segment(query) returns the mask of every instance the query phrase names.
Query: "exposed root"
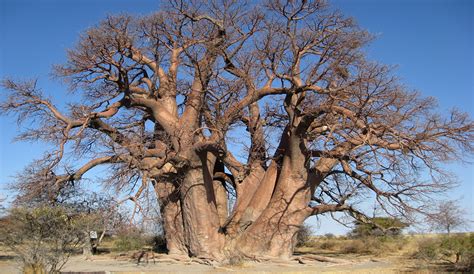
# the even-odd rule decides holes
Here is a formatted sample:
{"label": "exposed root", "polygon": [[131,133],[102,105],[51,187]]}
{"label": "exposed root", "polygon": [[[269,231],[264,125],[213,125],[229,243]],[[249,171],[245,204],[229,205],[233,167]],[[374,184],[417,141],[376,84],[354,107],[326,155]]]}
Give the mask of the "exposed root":
{"label": "exposed root", "polygon": [[305,260],[316,261],[324,262],[328,262],[340,264],[349,264],[354,263],[354,261],[342,259],[335,258],[317,255],[311,254],[305,254],[307,255],[302,255],[296,256],[292,259],[302,264],[305,264]]}
{"label": "exposed root", "polygon": [[229,268],[221,266],[214,266],[214,269],[221,270],[228,272],[232,272],[236,271],[236,270]]}
{"label": "exposed root", "polygon": [[191,262],[195,262],[195,263],[207,265],[212,266],[214,266],[212,267],[216,266],[216,262],[207,258],[191,258]]}
{"label": "exposed root", "polygon": [[185,255],[169,254],[164,254],[160,253],[162,254],[156,254],[156,257],[160,259],[167,260],[169,260],[177,262],[189,261],[190,259],[189,257]]}
{"label": "exposed root", "polygon": [[306,264],[306,262],[304,262],[301,258],[297,257],[293,259],[295,260],[300,264]]}
{"label": "exposed root", "polygon": [[268,263],[277,264],[280,266],[293,266],[299,264],[307,264],[311,262],[311,261],[326,262],[337,264],[351,264],[355,261],[350,260],[335,258],[312,254],[303,254],[305,255],[292,256],[291,258],[285,259],[274,257],[261,256],[257,257],[246,256],[242,256],[245,260],[252,261],[258,263]]}
{"label": "exposed root", "polygon": [[[132,259],[139,264],[144,258],[143,263],[148,263],[150,258],[154,263],[183,264],[198,264],[211,266],[217,269],[232,271],[232,269],[226,267],[230,264],[217,261],[208,258],[198,257],[189,257],[185,255],[165,254],[148,254],[148,252],[139,252],[132,254],[123,253],[115,257],[115,259],[123,259],[127,258],[128,260]],[[351,264],[356,263],[352,260],[348,260],[312,254],[306,254],[302,255],[294,256],[288,259],[284,259],[272,257],[267,257],[263,256],[259,257],[242,257],[243,260],[248,261],[252,261],[256,263],[267,263],[276,264],[279,266],[291,267],[300,264],[309,264],[315,261],[333,263],[337,265],[344,264]],[[137,254],[142,256],[137,256]]]}

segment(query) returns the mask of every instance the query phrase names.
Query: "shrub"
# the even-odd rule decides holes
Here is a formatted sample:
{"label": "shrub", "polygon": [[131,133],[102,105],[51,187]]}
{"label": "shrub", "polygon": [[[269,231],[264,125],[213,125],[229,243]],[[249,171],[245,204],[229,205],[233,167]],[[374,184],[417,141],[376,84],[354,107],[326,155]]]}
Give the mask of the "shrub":
{"label": "shrub", "polygon": [[300,247],[308,245],[311,241],[312,230],[311,227],[305,224],[303,224],[299,229],[296,236],[296,241],[297,239],[296,246],[299,247]]}
{"label": "shrub", "polygon": [[393,238],[395,237],[381,236],[377,237],[371,236],[366,237],[353,239],[349,240],[345,240],[342,248],[342,252],[345,253],[370,254],[376,255],[385,254],[385,253],[399,250],[406,244],[406,240],[401,237]]}
{"label": "shrub", "polygon": [[234,267],[243,267],[245,264],[245,257],[241,255],[235,255],[235,254],[229,258],[228,261],[228,265]]}
{"label": "shrub", "polygon": [[328,239],[332,239],[335,238],[335,235],[331,233],[327,233],[323,236]]}
{"label": "shrub", "polygon": [[367,249],[365,244],[359,239],[355,240],[347,241],[342,250],[343,253],[356,253],[360,254],[367,253]]}
{"label": "shrub", "polygon": [[126,229],[119,232],[115,241],[114,242],[114,247],[116,251],[130,251],[140,249],[144,247],[147,243],[147,239],[143,236],[142,235],[139,230],[135,229]]}
{"label": "shrub", "polygon": [[322,242],[319,247],[320,249],[333,250],[336,245],[336,243],[332,240],[326,240]]}
{"label": "shrub", "polygon": [[164,236],[165,235],[159,234],[161,235],[156,235],[151,237],[147,242],[147,246],[148,245],[152,246],[153,251],[160,253],[166,253],[167,251],[166,240]]}
{"label": "shrub", "polygon": [[118,239],[114,242],[114,246],[117,251],[128,251],[135,250],[139,249],[143,247],[145,243],[145,241],[139,237],[132,236],[126,235],[122,235],[118,237]]}
{"label": "shrub", "polygon": [[370,219],[370,223],[365,223],[360,221],[356,221],[354,229],[349,233],[351,237],[358,238],[356,237],[379,236],[397,236],[401,234],[402,229],[408,227],[408,224],[405,223],[396,218],[388,217],[375,217]]}
{"label": "shrub", "polygon": [[419,241],[418,242],[418,246],[417,250],[414,255],[415,258],[420,259],[427,261],[433,261],[438,259],[440,251],[439,248],[439,240],[437,239],[423,239]]}
{"label": "shrub", "polygon": [[81,220],[70,216],[66,213],[65,208],[57,207],[40,206],[35,208],[14,208],[9,211],[9,215],[3,218],[0,227],[0,242],[17,254],[22,263],[24,272],[43,273],[58,273],[67,261],[69,257],[80,244],[82,239]]}
{"label": "shrub", "polygon": [[435,239],[423,239],[418,242],[418,249],[414,255],[417,258],[429,261],[434,261],[441,260],[448,263],[456,269],[464,271],[472,271],[474,264],[474,235],[458,234]]}
{"label": "shrub", "polygon": [[459,235],[454,235],[443,237],[439,245],[443,258],[448,261],[452,263],[457,269],[466,270],[472,270],[474,262],[474,234],[469,235],[457,234]]}

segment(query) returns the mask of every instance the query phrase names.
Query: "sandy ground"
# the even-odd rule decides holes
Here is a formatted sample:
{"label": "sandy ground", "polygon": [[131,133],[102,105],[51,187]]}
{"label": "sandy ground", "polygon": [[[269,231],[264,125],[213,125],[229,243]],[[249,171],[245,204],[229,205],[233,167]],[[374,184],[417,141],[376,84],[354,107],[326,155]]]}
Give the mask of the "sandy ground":
{"label": "sandy ground", "polygon": [[[125,260],[117,260],[113,258],[105,256],[97,256],[92,260],[86,260],[81,256],[77,256],[71,258],[61,271],[64,272],[95,272],[104,271],[107,273],[166,273],[222,273],[226,272],[245,273],[398,273],[397,266],[393,262],[380,260],[374,261],[366,258],[350,263],[328,263],[311,261],[306,264],[300,264],[296,262],[268,263],[254,263],[246,262],[236,266],[212,266],[194,263],[169,263],[157,262],[155,263],[151,260],[148,264],[144,263],[138,265],[134,262]],[[21,273],[18,264],[11,260],[0,260],[0,273],[4,274],[15,273]]]}

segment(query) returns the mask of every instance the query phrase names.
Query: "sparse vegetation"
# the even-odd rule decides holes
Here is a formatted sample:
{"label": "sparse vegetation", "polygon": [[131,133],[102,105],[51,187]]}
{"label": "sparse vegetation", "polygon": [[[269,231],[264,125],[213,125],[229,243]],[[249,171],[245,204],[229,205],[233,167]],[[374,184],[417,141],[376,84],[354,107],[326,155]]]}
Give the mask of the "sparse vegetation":
{"label": "sparse vegetation", "polygon": [[449,235],[436,234],[416,235],[380,236],[351,237],[343,236],[313,236],[302,246],[297,249],[297,252],[303,254],[314,254],[327,255],[332,257],[367,258],[378,258],[400,264],[398,269],[403,269],[411,271],[425,270],[432,271],[456,271],[469,272],[473,270],[474,262],[474,233],[458,233]]}
{"label": "sparse vegetation", "polygon": [[298,233],[298,246],[318,252],[333,251],[337,253],[348,254],[385,255],[388,253],[400,251],[407,242],[407,238],[401,235],[401,230],[409,225],[395,218],[381,217],[377,217],[369,220],[373,223],[364,223],[359,221],[355,223],[355,228],[349,233],[347,237],[343,236],[337,237],[330,233],[317,237],[310,237],[308,226],[302,226]]}
{"label": "sparse vegetation", "polygon": [[163,235],[153,235],[138,228],[133,226],[123,226],[110,241],[111,251],[118,252],[123,252],[140,250],[146,248],[154,252],[161,253],[167,252],[165,239]]}
{"label": "sparse vegetation", "polygon": [[125,229],[121,231],[117,234],[117,237],[114,242],[114,250],[119,251],[119,252],[136,250],[140,249],[146,245],[147,241],[146,237],[137,229],[132,228],[130,229]]}
{"label": "sparse vegetation", "polygon": [[82,235],[81,220],[68,215],[64,208],[58,207],[49,207],[43,206],[31,209],[27,208],[14,208],[10,210],[8,215],[1,220],[0,231],[0,243],[7,247],[17,255],[22,264],[24,272],[37,273],[58,273],[67,261],[69,257],[81,243]]}
{"label": "sparse vegetation", "polygon": [[424,260],[430,263],[439,262],[445,263],[457,270],[464,271],[472,271],[474,266],[474,234],[457,234],[455,235],[444,235],[440,237],[421,239],[418,243],[417,251],[413,254],[416,258]]}
{"label": "sparse vegetation", "polygon": [[304,246],[304,247],[315,251],[324,253],[330,251],[341,254],[355,254],[378,255],[385,255],[392,252],[398,252],[407,243],[407,239],[404,237],[362,237],[358,238],[336,237],[331,238],[323,237],[312,237]]}
{"label": "sparse vegetation", "polygon": [[433,261],[437,259],[438,251],[438,239],[434,238],[425,238],[418,240],[418,245],[417,250],[413,255],[415,258],[427,261]]}

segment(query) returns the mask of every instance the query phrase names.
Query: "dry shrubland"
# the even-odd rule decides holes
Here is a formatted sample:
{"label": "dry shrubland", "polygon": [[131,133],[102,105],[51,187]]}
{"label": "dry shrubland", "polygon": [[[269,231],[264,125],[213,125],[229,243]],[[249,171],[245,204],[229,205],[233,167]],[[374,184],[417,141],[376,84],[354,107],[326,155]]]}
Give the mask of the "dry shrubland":
{"label": "dry shrubland", "polygon": [[423,260],[429,263],[442,263],[458,271],[472,271],[474,266],[474,234],[471,233],[467,234],[444,235],[437,237],[425,238],[419,239],[417,249],[413,254],[415,258]]}
{"label": "dry shrubland", "polygon": [[426,269],[440,271],[472,271],[474,264],[474,233],[458,233],[449,235],[441,234],[408,235],[392,236],[367,236],[355,238],[344,236],[335,236],[331,234],[324,236],[313,236],[300,247],[296,252],[303,253],[314,253],[337,257],[361,257],[374,258],[407,264],[401,268],[409,266],[413,268],[409,270]]}
{"label": "dry shrubland", "polygon": [[407,238],[403,237],[371,237],[351,238],[343,236],[331,238],[323,237],[313,237],[310,241],[306,242],[302,249],[306,251],[310,249],[316,251],[324,253],[330,253],[328,252],[343,254],[354,254],[385,255],[389,252],[397,252],[403,249],[403,247],[407,245]]}

